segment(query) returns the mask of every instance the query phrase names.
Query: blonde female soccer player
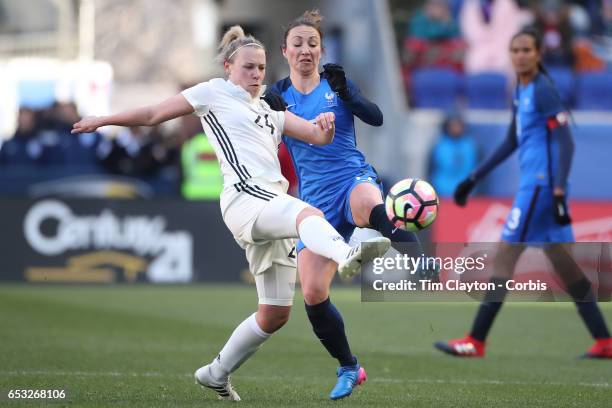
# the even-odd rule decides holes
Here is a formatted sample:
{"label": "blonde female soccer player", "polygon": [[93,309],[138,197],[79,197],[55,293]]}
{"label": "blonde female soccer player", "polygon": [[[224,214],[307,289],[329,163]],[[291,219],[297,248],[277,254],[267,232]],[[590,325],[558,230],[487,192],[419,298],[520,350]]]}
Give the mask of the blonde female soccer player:
{"label": "blonde female soccer player", "polygon": [[220,399],[237,400],[241,399],[230,384],[230,375],[260,347],[270,336],[287,322],[292,304],[296,277],[295,258],[292,253],[293,239],[298,238],[312,251],[337,263],[339,273],[354,274],[362,262],[385,253],[390,244],[386,238],[374,238],[377,245],[367,246],[368,252],[362,254],[361,246],[349,247],[335,229],[324,219],[321,211],[287,194],[287,182],[281,174],[277,154],[277,147],[283,134],[314,145],[328,144],[333,140],[335,116],[330,112],[322,112],[311,123],[289,112],[274,112],[260,97],[264,90],[262,83],[265,75],[266,57],[265,49],[261,42],[251,36],[246,36],[240,26],[234,26],[226,32],[220,44],[219,59],[223,64],[227,79],[217,78],[197,85],[158,104],[103,117],[86,118],[74,125],[72,133],[91,132],[99,127],[109,125],[133,126],[142,125],[152,126],[168,120],[195,112],[200,118],[220,162],[224,179],[224,187],[220,202],[223,219],[238,243],[245,250],[251,272],[255,279],[259,300],[258,310],[238,326],[214,360],[195,372],[196,383],[215,390]]}

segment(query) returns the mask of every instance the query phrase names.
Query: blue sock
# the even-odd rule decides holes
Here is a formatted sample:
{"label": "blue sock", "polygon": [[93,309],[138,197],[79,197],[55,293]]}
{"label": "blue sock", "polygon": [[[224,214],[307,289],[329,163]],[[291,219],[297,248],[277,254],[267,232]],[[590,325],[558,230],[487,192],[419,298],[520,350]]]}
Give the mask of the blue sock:
{"label": "blue sock", "polygon": [[470,336],[475,339],[484,342],[493,323],[503,303],[501,302],[485,302],[487,301],[481,303],[474,321]]}
{"label": "blue sock", "polygon": [[608,338],[611,336],[600,309],[595,301],[591,301],[589,302],[577,302],[576,305],[579,314],[582,318],[589,331],[593,338],[597,339]]}
{"label": "blue sock", "polygon": [[507,292],[505,284],[507,280],[506,279],[493,277],[489,281],[495,284],[495,290],[489,290],[485,295],[485,297],[479,308],[474,320],[470,336],[479,341],[485,341],[496,317],[502,306]]}
{"label": "blue sock", "polygon": [[355,365],[356,361],[350,349],[346,335],[343,320],[341,314],[332,303],[328,297],[325,301],[315,305],[305,305],[306,312],[315,333],[323,345],[328,351],[330,355],[338,360],[341,366],[348,366]]}

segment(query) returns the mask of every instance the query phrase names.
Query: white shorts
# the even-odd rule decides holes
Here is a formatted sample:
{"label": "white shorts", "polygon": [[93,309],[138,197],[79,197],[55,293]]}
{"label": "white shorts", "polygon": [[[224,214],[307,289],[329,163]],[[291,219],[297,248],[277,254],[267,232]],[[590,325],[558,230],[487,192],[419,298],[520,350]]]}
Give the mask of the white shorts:
{"label": "white shorts", "polygon": [[284,182],[273,183],[257,180],[250,180],[240,187],[241,191],[233,186],[226,187],[221,196],[221,207],[224,221],[232,233],[236,241],[245,251],[251,273],[254,275],[260,303],[287,306],[292,304],[296,278],[296,263],[295,240],[298,236],[296,222],[298,214],[310,205],[287,194]]}

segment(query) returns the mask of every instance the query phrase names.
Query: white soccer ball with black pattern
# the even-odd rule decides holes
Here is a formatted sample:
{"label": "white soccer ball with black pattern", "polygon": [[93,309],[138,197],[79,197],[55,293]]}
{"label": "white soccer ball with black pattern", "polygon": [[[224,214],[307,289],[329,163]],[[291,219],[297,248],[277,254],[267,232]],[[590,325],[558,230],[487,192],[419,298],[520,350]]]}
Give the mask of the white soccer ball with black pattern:
{"label": "white soccer ball with black pattern", "polygon": [[386,212],[388,217],[395,227],[409,231],[414,232],[421,230],[429,226],[436,219],[439,204],[439,200],[436,192],[432,186],[426,181],[419,179],[405,179],[396,183],[390,190],[385,201]]}

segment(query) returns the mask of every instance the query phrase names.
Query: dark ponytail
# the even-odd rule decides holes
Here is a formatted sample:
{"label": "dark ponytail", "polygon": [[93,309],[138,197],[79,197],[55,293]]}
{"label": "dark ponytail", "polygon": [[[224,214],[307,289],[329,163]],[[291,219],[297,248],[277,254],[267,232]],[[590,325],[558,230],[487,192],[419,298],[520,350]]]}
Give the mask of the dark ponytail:
{"label": "dark ponytail", "polygon": [[[542,41],[542,37],[539,31],[532,27],[529,26],[522,29],[518,32],[514,34],[511,40],[511,43],[520,36],[525,35],[532,37],[536,49],[541,55],[543,52]],[[539,71],[547,78],[560,101],[563,108],[567,111],[570,116],[572,122],[575,126],[575,122],[572,114],[569,108],[565,103],[562,98],[557,86],[547,70],[540,61],[537,66]]]}

